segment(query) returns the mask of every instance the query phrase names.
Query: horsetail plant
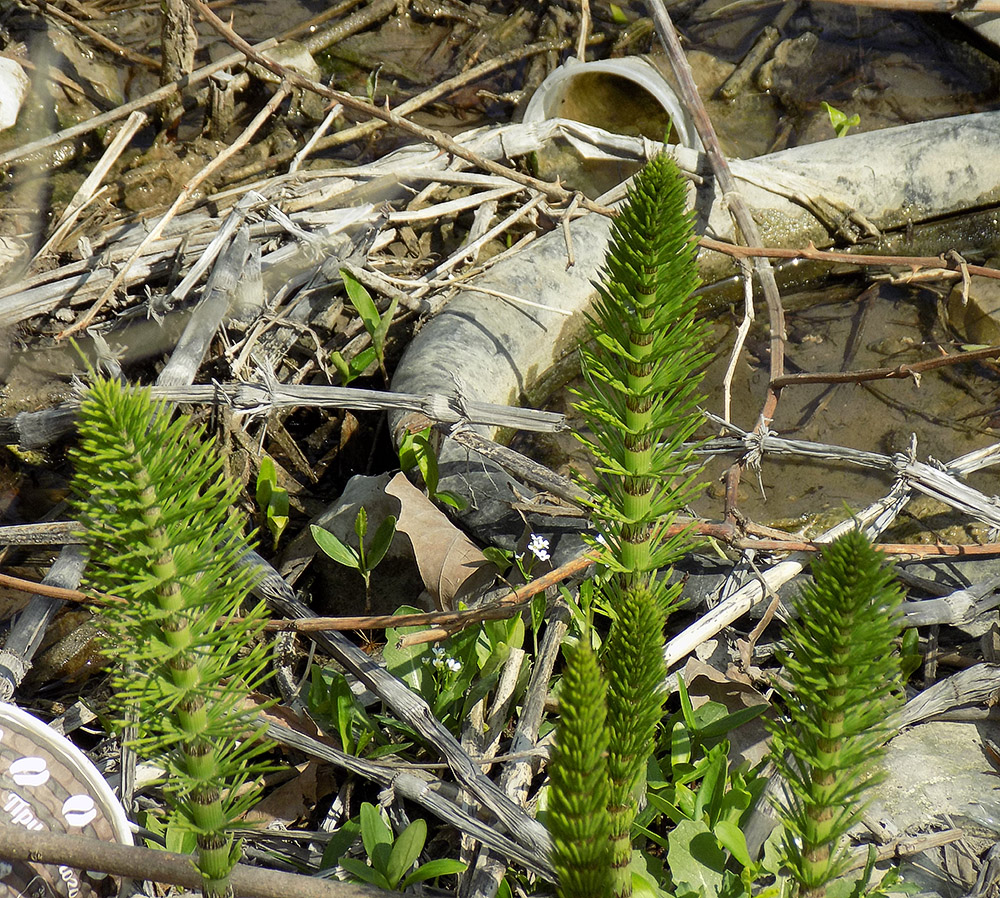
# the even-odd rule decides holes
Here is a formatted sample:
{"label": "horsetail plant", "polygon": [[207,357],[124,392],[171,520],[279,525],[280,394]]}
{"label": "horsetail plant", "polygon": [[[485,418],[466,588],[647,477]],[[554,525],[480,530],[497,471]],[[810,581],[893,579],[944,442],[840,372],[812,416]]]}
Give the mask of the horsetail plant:
{"label": "horsetail plant", "polygon": [[[645,767],[664,705],[662,639],[667,614],[679,603],[679,586],[669,586],[660,574],[693,545],[689,532],[669,529],[693,491],[697,470],[688,442],[702,420],[697,412],[699,368],[706,359],[707,328],[696,319],[696,248],[683,180],[670,155],[660,154],[637,175],[613,229],[597,303],[588,327],[591,344],[581,350],[585,386],[576,405],[594,436],[581,439],[596,460],[597,483],[587,485],[593,518],[607,548],[602,559],[612,573],[602,589],[614,616],[603,659],[607,686],[607,721],[609,804],[599,813],[606,818],[611,840],[609,891],[596,881],[581,891],[575,878],[560,881],[562,898],[607,895],[625,898],[632,893],[630,832],[645,783]],[[559,765],[581,763],[588,756],[581,746],[565,744],[578,737],[564,724],[556,740],[564,747],[552,762],[552,801],[564,805],[575,799],[560,792],[588,778],[584,769],[568,775]],[[580,678],[566,676],[561,695],[562,715],[582,715],[594,696],[576,686]],[[559,827],[553,830],[555,864],[560,871],[571,864],[578,848]]]}
{"label": "horsetail plant", "polygon": [[135,724],[138,734],[132,745],[141,755],[159,758],[166,771],[164,788],[175,822],[195,834],[204,894],[209,898],[230,896],[229,876],[241,852],[231,827],[257,798],[252,783],[267,766],[260,757],[269,747],[256,731],[256,712],[245,708],[246,695],[267,677],[266,646],[255,640],[263,625],[264,607],[261,602],[235,620],[257,574],[240,562],[250,549],[239,520],[232,512],[240,487],[220,477],[222,461],[202,428],[193,428],[181,417],[171,423],[171,409],[152,401],[148,391],[127,390],[114,381],[96,378],[81,404],[79,447],[73,451],[75,507],[90,558],[89,586],[125,600],[101,606],[100,614],[110,656],[118,659],[111,709],[117,729]]}
{"label": "horsetail plant", "polygon": [[881,779],[875,766],[891,733],[890,716],[902,697],[901,657],[893,653],[893,639],[899,632],[898,614],[901,592],[891,572],[863,534],[854,529],[833,542],[813,568],[814,582],[793,601],[796,618],[787,628],[786,651],[782,658],[787,686],[776,687],[785,707],[781,721],[768,725],[772,732],[772,757],[790,790],[778,804],[784,827],[782,835],[784,861],[801,897],[823,898],[827,884],[846,867],[846,855],[839,841],[860,815],[864,793]]}

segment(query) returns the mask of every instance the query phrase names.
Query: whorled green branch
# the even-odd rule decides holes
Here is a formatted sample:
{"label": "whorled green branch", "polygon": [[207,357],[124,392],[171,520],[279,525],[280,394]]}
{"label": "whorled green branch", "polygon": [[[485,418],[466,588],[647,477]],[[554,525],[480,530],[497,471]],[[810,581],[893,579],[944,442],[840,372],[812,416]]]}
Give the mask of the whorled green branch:
{"label": "whorled green branch", "polygon": [[686,210],[686,184],[671,157],[665,152],[652,159],[635,179],[613,228],[597,300],[588,328],[590,343],[581,349],[585,386],[576,405],[593,434],[580,438],[594,456],[597,483],[583,485],[590,492],[595,519],[609,545],[613,564],[619,569],[623,585],[649,582],[652,573],[672,563],[691,546],[688,536],[669,537],[665,530],[691,495],[698,469],[688,442],[702,421],[697,411],[700,368],[707,360],[707,326],[696,317],[697,301],[693,294],[699,283],[691,215]]}
{"label": "whorled green branch", "polygon": [[588,638],[584,638],[569,654],[561,685],[559,726],[548,768],[551,782],[547,806],[547,826],[553,838],[553,862],[559,878],[559,898],[607,898],[611,893],[611,850],[608,805],[610,795],[607,764],[608,736],[606,725],[606,688]]}
{"label": "whorled green branch", "polygon": [[191,428],[182,417],[171,423],[169,407],[152,402],[147,391],[124,390],[117,382],[97,378],[81,404],[78,447],[73,450],[75,509],[90,556],[89,586],[126,600],[101,608],[108,655],[118,661],[111,706],[118,726],[138,725],[137,751],[160,759],[167,771],[164,786],[177,820],[196,834],[206,895],[221,896],[228,893],[228,876],[240,853],[228,828],[255,801],[255,790],[243,788],[264,769],[259,757],[269,746],[257,735],[257,712],[246,707],[246,696],[268,676],[266,647],[258,639],[265,612],[263,603],[241,610],[256,574],[240,562],[250,548],[234,509],[240,490],[221,476],[221,459],[202,428]]}
{"label": "whorled green branch", "polygon": [[788,797],[778,805],[785,826],[783,855],[801,894],[821,898],[827,883],[841,871],[847,861],[841,839],[860,814],[864,793],[881,778],[875,766],[890,735],[889,718],[903,695],[899,656],[893,652],[893,639],[899,633],[898,609],[902,594],[891,572],[863,534],[853,530],[832,543],[813,567],[814,582],[794,601],[795,619],[788,627],[783,658],[786,687],[777,687],[785,714],[772,728],[772,758],[789,786]]}

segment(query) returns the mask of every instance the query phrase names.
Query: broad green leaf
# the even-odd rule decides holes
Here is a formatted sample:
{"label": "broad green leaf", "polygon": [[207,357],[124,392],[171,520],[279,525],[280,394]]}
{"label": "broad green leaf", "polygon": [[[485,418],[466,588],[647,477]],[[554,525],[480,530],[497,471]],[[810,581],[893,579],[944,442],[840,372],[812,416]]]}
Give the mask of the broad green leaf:
{"label": "broad green leaf", "polygon": [[357,375],[352,372],[348,363],[340,351],[334,350],[330,355],[330,361],[340,376],[342,385],[347,386]]}
{"label": "broad green leaf", "polygon": [[619,4],[609,3],[609,9],[614,23],[618,25],[627,25],[630,21]]}
{"label": "broad green leaf", "polygon": [[482,550],[485,557],[489,561],[503,574],[508,570],[513,562],[513,553],[495,546],[487,546]]}
{"label": "broad green leaf", "polygon": [[698,789],[695,806],[694,818],[700,818],[707,813],[711,823],[715,822],[717,813],[720,809],[721,799],[725,789],[728,764],[727,758],[725,754],[713,748],[709,753],[707,758],[708,762],[700,785]]}
{"label": "broad green leaf", "polygon": [[391,890],[385,875],[357,859],[342,857],[338,862],[342,868],[354,877],[359,880],[387,890]]}
{"label": "broad green leaf", "polygon": [[749,855],[744,834],[737,824],[727,820],[720,820],[713,829],[718,840],[733,856],[745,868],[753,863]]}
{"label": "broad green leaf", "polygon": [[263,456],[260,460],[259,469],[256,484],[256,497],[259,508],[266,509],[277,481],[275,465],[273,459],[268,456]]}
{"label": "broad green leaf", "polygon": [[678,694],[685,723],[690,731],[698,731],[698,726],[695,719],[693,707],[685,684],[683,678],[679,676],[677,682]]}
{"label": "broad green leaf", "polygon": [[355,819],[349,819],[341,827],[332,833],[325,846],[321,863],[321,869],[325,869],[336,865],[360,835],[360,823]]}
{"label": "broad green leaf", "polygon": [[361,807],[360,815],[362,839],[365,849],[374,868],[378,870],[384,875],[393,840],[393,834],[391,829],[383,819],[378,809],[369,802],[364,802]]}
{"label": "broad green leaf", "polygon": [[393,888],[397,886],[405,873],[418,858],[426,840],[427,832],[427,824],[425,819],[419,818],[409,824],[403,832],[399,834],[392,848],[388,861],[386,875]]}
{"label": "broad green leaf", "polygon": [[436,495],[439,479],[439,473],[436,455],[429,437],[418,434],[414,441],[417,464],[428,491],[431,496]]}
{"label": "broad green leaf", "polygon": [[[407,433],[403,435],[399,447],[399,457],[401,469],[405,473],[418,466],[419,462],[419,454],[427,447],[432,427],[428,427],[423,430],[415,433]],[[418,437],[422,439],[418,443]]]}
{"label": "broad green leaf", "polygon": [[343,278],[349,301],[359,314],[369,335],[373,336],[379,325],[380,319],[377,307],[365,287],[346,269],[340,269],[340,274]]}
{"label": "broad green leaf", "polygon": [[690,892],[708,898],[717,898],[725,870],[726,856],[714,835],[703,821],[685,820],[680,822],[668,836],[669,845],[667,862],[679,895]]}
{"label": "broad green leaf", "polygon": [[442,858],[433,860],[419,867],[405,878],[402,884],[404,889],[416,883],[442,876],[466,871],[466,863],[453,859]]}
{"label": "broad green leaf", "polygon": [[[386,644],[383,650],[383,657],[388,671],[403,681],[413,690],[423,695],[423,688],[429,669],[423,662],[431,650],[429,645],[423,644],[401,647],[396,647],[400,638],[410,632],[416,632],[423,628],[413,627],[404,627],[400,628],[387,628],[386,633]],[[418,613],[421,609],[404,605],[397,609],[395,614]]]}
{"label": "broad green leaf", "polygon": [[700,728],[698,734],[701,739],[708,740],[725,735],[737,728],[761,716],[769,708],[765,703],[737,710],[705,724]]}
{"label": "broad green leaf", "polygon": [[547,604],[544,594],[533,597],[530,605],[531,621],[533,630],[536,634],[544,620]]}
{"label": "broad green leaf", "polygon": [[310,525],[311,534],[318,547],[327,555],[335,561],[343,566],[359,570],[361,565],[360,558],[355,550],[345,544],[332,533],[316,525]]}
{"label": "broad green leaf", "polygon": [[369,570],[373,570],[381,562],[392,542],[396,528],[396,517],[389,514],[381,523],[377,529],[372,541],[367,550],[367,565]]}
{"label": "broad green leaf", "polygon": [[690,814],[684,812],[677,805],[670,801],[658,792],[648,792],[647,799],[650,806],[669,817],[671,821],[677,824],[686,819],[690,819]]}
{"label": "broad green leaf", "polygon": [[692,747],[690,733],[684,723],[679,721],[674,724],[671,734],[671,764],[673,768],[690,763]]}

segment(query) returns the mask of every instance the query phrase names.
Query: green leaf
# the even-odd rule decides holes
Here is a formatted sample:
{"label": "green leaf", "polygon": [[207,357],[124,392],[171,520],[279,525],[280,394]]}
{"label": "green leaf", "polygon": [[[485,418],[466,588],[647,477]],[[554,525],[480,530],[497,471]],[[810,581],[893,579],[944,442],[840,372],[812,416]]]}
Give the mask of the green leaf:
{"label": "green leaf", "polygon": [[416,883],[446,875],[463,872],[467,869],[467,865],[463,862],[453,859],[442,858],[432,860],[420,866],[403,880],[401,888],[405,889]]}
{"label": "green leaf", "polygon": [[726,863],[726,856],[715,837],[703,821],[683,820],[668,835],[669,845],[667,863],[676,886],[678,895],[688,892],[708,898],[718,898]]}
{"label": "green leaf", "polygon": [[386,890],[392,890],[384,874],[357,859],[342,857],[338,862],[342,868],[354,877],[362,882],[367,883]]}
{"label": "green leaf", "polygon": [[266,509],[277,481],[275,465],[273,459],[269,456],[263,456],[260,460],[259,469],[256,484],[256,497],[259,508]]}
{"label": "green leaf", "polygon": [[381,523],[377,529],[372,541],[367,550],[367,565],[369,570],[373,570],[384,557],[392,542],[396,529],[396,517],[389,514]]}
{"label": "green leaf", "polygon": [[393,844],[393,834],[391,829],[383,819],[378,809],[369,802],[364,802],[361,807],[360,815],[362,839],[367,854],[374,868],[384,875],[386,874],[389,855]]}
{"label": "green leaf", "polygon": [[392,888],[396,888],[403,876],[418,858],[426,840],[427,832],[427,822],[422,818],[418,818],[409,824],[397,838],[388,859],[386,874]]}
{"label": "green leaf", "polygon": [[365,536],[366,536],[368,527],[367,512],[364,506],[360,506],[355,519],[354,528],[356,534],[359,540],[359,544],[363,545]]}
{"label": "green leaf", "polygon": [[381,317],[375,331],[372,335],[372,339],[376,354],[381,364],[384,358],[384,350],[388,329],[392,322],[399,303],[399,296],[393,296],[386,311]]}
{"label": "green leaf", "polygon": [[532,599],[530,606],[531,620],[533,630],[536,634],[544,620],[547,607],[547,602],[544,595],[538,595]]}
{"label": "green leaf", "polygon": [[[418,632],[422,627],[402,627],[386,629],[386,644],[383,650],[383,657],[388,671],[396,677],[404,681],[408,687],[425,697],[424,685],[428,672],[423,662],[431,650],[429,645],[422,644],[399,647],[398,642],[402,636],[412,632]],[[412,606],[404,605],[397,609],[394,615],[416,613],[421,610]]]}
{"label": "green leaf", "polygon": [[324,849],[320,866],[322,870],[336,865],[355,842],[360,834],[360,824],[357,819],[350,819],[343,824],[335,831],[331,833]]}
{"label": "green leaf", "polygon": [[860,117],[857,113],[849,117],[842,111],[824,101],[820,104],[827,112],[832,125],[838,138],[845,136],[851,128],[860,124]]}
{"label": "green leaf", "polygon": [[357,552],[352,548],[344,543],[332,533],[316,525],[310,525],[311,534],[318,547],[327,555],[341,565],[358,570],[361,570],[361,560]]}
{"label": "green leaf", "polygon": [[436,495],[439,478],[437,458],[429,436],[425,437],[419,434],[415,437],[414,444],[416,452],[417,465],[424,480],[427,489],[430,495]]}
{"label": "green leaf", "polygon": [[690,732],[686,725],[678,720],[671,731],[671,768],[676,768],[690,763],[692,754],[692,746]]}
{"label": "green leaf", "polygon": [[511,566],[513,562],[513,552],[502,549],[496,546],[487,546],[482,551],[485,558],[495,566],[501,574],[505,573]]}
{"label": "green leaf", "polygon": [[619,4],[611,3],[610,2],[609,7],[613,22],[617,25],[629,25],[629,20]]}
{"label": "green leaf", "polygon": [[694,715],[694,710],[685,684],[683,678],[679,676],[677,680],[677,691],[685,724],[690,731],[696,732],[699,728]]}
{"label": "green leaf", "polygon": [[[419,462],[418,456],[427,447],[432,427],[429,426],[423,430],[415,433],[406,432],[400,441],[398,450],[401,469],[405,473],[418,466]],[[423,437],[422,441],[418,442],[418,437]]]}
{"label": "green leaf", "polygon": [[358,313],[369,335],[373,336],[378,328],[380,321],[379,313],[375,304],[365,287],[346,269],[340,269],[340,274],[344,282],[349,301]]}
{"label": "green leaf", "polygon": [[750,707],[739,709],[702,725],[698,732],[698,737],[704,741],[713,739],[727,734],[764,714],[769,706],[764,703]]}
{"label": "green leaf", "polygon": [[468,506],[468,502],[462,497],[453,491],[445,490],[433,492],[433,498],[443,504],[453,508],[459,511],[465,510]]}
{"label": "green leaf", "polygon": [[727,820],[721,820],[714,826],[714,832],[718,840],[733,856],[743,867],[749,867],[752,863],[746,843],[744,834],[737,824]]}
{"label": "green leaf", "polygon": [[340,351],[335,350],[330,353],[330,361],[340,376],[342,385],[347,386],[357,375],[352,372],[351,368]]}

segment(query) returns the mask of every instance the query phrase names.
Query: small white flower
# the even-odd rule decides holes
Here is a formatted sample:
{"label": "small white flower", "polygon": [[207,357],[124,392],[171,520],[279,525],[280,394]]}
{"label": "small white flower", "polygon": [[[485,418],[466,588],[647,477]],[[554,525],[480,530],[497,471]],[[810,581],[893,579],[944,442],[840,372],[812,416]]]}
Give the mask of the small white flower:
{"label": "small white flower", "polygon": [[462,668],[461,662],[454,658],[448,658],[445,663],[449,670],[453,672],[459,672]]}
{"label": "small white flower", "polygon": [[434,668],[439,670],[443,668],[446,662],[440,657],[435,657],[431,662]]}
{"label": "small white flower", "polygon": [[532,534],[527,547],[530,552],[540,561],[546,561],[550,559],[549,546],[549,540],[540,535],[536,534]]}
{"label": "small white flower", "polygon": [[432,649],[434,655],[438,658],[442,658],[445,654],[445,650],[442,646],[435,644]]}

